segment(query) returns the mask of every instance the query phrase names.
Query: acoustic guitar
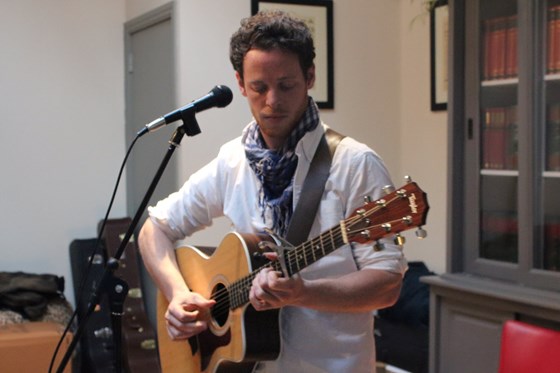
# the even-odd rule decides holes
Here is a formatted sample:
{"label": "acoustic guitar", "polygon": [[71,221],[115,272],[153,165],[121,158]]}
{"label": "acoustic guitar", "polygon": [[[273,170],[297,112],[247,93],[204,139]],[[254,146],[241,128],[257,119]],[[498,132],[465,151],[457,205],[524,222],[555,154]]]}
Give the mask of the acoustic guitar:
{"label": "acoustic guitar", "polygon": [[162,372],[169,373],[251,372],[256,362],[276,359],[280,350],[280,341],[278,325],[278,310],[257,312],[249,302],[249,292],[253,279],[262,268],[269,267],[288,276],[292,276],[345,244],[376,242],[374,250],[383,250],[380,239],[392,235],[397,244],[404,244],[404,237],[398,233],[418,226],[417,236],[422,238],[426,235],[423,229],[429,208],[426,195],[415,182],[409,182],[397,190],[387,191],[387,195],[376,201],[366,200],[364,206],[355,210],[351,216],[317,237],[289,250],[279,250],[280,254],[277,261],[268,261],[261,255],[263,248],[272,244],[274,239],[266,235],[231,233],[226,236],[216,250],[210,256],[193,246],[180,247],[176,252],[179,268],[188,287],[208,299],[217,300],[207,316],[208,329],[187,341],[172,341],[167,334],[164,316],[169,303],[162,294],[158,293],[158,342]]}

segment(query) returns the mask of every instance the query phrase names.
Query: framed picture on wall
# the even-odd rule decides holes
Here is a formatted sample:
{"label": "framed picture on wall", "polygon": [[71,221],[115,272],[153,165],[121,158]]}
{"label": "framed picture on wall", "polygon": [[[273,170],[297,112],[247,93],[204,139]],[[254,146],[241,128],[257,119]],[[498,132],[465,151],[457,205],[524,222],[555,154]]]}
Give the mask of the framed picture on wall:
{"label": "framed picture on wall", "polygon": [[431,9],[430,14],[430,47],[431,103],[431,110],[436,111],[447,110],[448,92],[448,49],[449,21],[447,0],[437,0]]}
{"label": "framed picture on wall", "polygon": [[330,109],[334,108],[334,93],[333,89],[334,81],[333,58],[333,5],[332,0],[252,0],[252,14],[256,14],[258,11],[268,9],[276,9],[285,11],[303,20],[311,30],[314,39],[316,56],[315,60],[316,78],[314,86],[309,92],[319,107],[325,109]]}

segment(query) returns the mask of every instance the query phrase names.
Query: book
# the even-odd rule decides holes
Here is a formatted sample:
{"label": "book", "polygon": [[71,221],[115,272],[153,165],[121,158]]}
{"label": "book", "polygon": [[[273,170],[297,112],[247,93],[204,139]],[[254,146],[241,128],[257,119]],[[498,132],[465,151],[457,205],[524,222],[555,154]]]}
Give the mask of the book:
{"label": "book", "polygon": [[547,106],[546,133],[546,170],[551,171],[560,171],[560,103],[554,103]]}
{"label": "book", "polygon": [[483,20],[483,37],[482,41],[483,45],[482,71],[482,75],[483,80],[492,80],[516,77],[518,73],[518,36],[517,15],[499,17]]}
{"label": "book", "polygon": [[547,14],[547,45],[546,68],[547,73],[551,74],[560,72],[560,5],[548,7]]}
{"label": "book", "polygon": [[506,37],[505,44],[506,42],[505,51],[505,77],[507,78],[516,77],[518,74],[518,36],[517,17],[518,16],[514,15],[506,18]]}
{"label": "book", "polygon": [[510,106],[504,108],[505,112],[505,116],[506,126],[505,130],[506,132],[506,150],[504,163],[506,169],[513,170],[518,170],[518,133],[517,110],[517,106]]}
{"label": "book", "polygon": [[482,167],[486,169],[517,169],[518,161],[517,117],[517,106],[511,106],[509,107],[499,107],[487,108],[483,110],[482,156]]}

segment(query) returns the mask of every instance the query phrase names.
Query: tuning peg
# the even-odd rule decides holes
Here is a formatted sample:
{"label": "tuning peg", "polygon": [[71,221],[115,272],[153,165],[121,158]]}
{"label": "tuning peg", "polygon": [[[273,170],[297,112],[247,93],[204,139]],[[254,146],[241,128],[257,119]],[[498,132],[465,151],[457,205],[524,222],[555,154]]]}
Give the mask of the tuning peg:
{"label": "tuning peg", "polygon": [[372,200],[371,196],[367,195],[363,197],[364,203],[366,206],[367,204],[372,202]]}
{"label": "tuning peg", "polygon": [[427,231],[421,227],[420,227],[416,230],[415,234],[418,239],[422,239],[426,237],[427,237]]}
{"label": "tuning peg", "polygon": [[396,234],[394,239],[394,243],[397,245],[402,246],[404,245],[406,241],[405,237],[399,234]]}
{"label": "tuning peg", "polygon": [[378,252],[384,249],[384,244],[378,241],[377,240],[374,246],[374,251]]}
{"label": "tuning peg", "polygon": [[390,185],[387,185],[382,188],[382,189],[386,194],[390,194],[391,193],[395,190],[394,186]]}
{"label": "tuning peg", "polygon": [[412,181],[412,180],[411,176],[407,175],[404,177],[405,182],[407,183],[411,183]]}

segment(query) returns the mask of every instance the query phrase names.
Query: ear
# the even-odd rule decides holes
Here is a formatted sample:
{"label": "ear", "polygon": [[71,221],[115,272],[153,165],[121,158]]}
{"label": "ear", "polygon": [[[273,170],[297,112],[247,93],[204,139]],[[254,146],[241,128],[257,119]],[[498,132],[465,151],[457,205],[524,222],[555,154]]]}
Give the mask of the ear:
{"label": "ear", "polygon": [[315,79],[315,65],[312,65],[308,70],[306,76],[307,89],[311,89],[314,85]]}
{"label": "ear", "polygon": [[246,97],[247,95],[243,80],[238,71],[235,72],[235,77],[236,77],[239,89],[242,95]]}

